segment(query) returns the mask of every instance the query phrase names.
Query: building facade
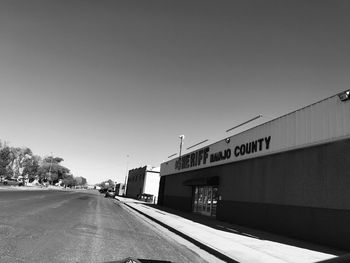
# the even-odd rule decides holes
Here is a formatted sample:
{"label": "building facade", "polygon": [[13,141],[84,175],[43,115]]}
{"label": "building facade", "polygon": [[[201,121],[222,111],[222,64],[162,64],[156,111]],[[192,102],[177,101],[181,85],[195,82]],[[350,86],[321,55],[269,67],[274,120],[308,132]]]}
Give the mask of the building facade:
{"label": "building facade", "polygon": [[158,199],[159,186],[160,176],[160,167],[145,166],[135,169],[129,170],[128,175],[126,194],[127,197],[135,198],[137,199],[141,197],[141,195],[146,195],[153,196],[151,202],[156,203]]}
{"label": "building facade", "polygon": [[119,183],[115,185],[115,194],[119,196],[123,196],[125,193],[125,184],[123,183]]}
{"label": "building facade", "polygon": [[161,164],[161,177],[159,193],[159,204],[170,207],[216,217],[217,219],[324,244],[346,249],[350,249],[350,175],[350,107],[349,92],[346,91],[238,134],[222,140]]}

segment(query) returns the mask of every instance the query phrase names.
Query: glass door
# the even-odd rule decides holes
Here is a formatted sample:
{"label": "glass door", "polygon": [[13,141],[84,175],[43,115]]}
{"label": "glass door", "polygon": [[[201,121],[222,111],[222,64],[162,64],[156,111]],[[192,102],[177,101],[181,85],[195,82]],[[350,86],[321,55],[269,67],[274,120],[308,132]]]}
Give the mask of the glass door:
{"label": "glass door", "polygon": [[215,216],[216,214],[216,206],[218,198],[217,189],[217,187],[207,186],[196,186],[194,190],[193,203],[193,212],[211,216]]}
{"label": "glass door", "polygon": [[210,215],[211,213],[211,208],[209,202],[210,202],[209,195],[209,187],[203,187],[203,197],[202,210],[202,214],[206,215]]}
{"label": "glass door", "polygon": [[194,191],[193,204],[193,212],[198,212],[198,199],[199,193],[198,189],[199,191],[198,187],[195,187]]}
{"label": "glass door", "polygon": [[218,189],[217,187],[213,187],[212,190],[212,195],[211,210],[211,214],[212,216],[216,216],[216,212],[218,197]]}

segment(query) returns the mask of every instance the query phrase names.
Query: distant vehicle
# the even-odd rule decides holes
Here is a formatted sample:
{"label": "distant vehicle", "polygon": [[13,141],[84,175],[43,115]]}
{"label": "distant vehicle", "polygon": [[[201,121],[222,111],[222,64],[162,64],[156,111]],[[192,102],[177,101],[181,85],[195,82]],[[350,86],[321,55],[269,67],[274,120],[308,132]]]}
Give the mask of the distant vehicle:
{"label": "distant vehicle", "polygon": [[139,195],[138,198],[140,200],[146,202],[153,203],[154,199],[154,195],[148,194],[142,193],[144,194]]}
{"label": "distant vehicle", "polygon": [[98,191],[101,193],[106,193],[108,189],[106,188],[102,188]]}
{"label": "distant vehicle", "polygon": [[13,178],[8,178],[10,177],[2,179],[2,183],[5,185],[12,185],[19,186],[23,186],[23,181],[18,181],[20,180]]}
{"label": "distant vehicle", "polygon": [[109,188],[106,192],[105,195],[106,198],[111,197],[111,198],[115,198],[116,194],[115,196],[115,192],[114,189]]}

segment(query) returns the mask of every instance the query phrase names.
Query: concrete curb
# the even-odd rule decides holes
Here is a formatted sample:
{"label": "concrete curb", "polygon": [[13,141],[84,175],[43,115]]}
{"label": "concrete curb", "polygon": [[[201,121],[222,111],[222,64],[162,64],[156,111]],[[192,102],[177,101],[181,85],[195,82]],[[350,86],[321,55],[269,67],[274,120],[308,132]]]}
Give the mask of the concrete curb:
{"label": "concrete curb", "polygon": [[220,259],[229,263],[238,263],[240,262],[234,260],[226,255],[202,243],[191,237],[172,227],[139,210],[116,198],[119,202],[121,202],[128,207],[132,209],[142,215],[153,221],[172,232],[180,236],[190,242],[194,244],[207,252],[215,256]]}

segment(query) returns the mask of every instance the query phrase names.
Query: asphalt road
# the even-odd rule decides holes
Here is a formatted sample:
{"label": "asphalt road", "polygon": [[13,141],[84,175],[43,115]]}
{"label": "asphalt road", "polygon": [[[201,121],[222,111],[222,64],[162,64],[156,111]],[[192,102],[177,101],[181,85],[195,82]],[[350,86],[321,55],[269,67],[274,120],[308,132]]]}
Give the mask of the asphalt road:
{"label": "asphalt road", "polygon": [[112,199],[106,199],[101,195],[87,191],[83,192],[42,190],[34,191],[26,191],[20,190],[14,191],[0,190],[0,262],[100,262],[117,260],[131,256],[146,259],[169,260],[173,262],[205,262],[195,252],[178,243],[169,236],[164,234],[135,214],[129,212]]}

